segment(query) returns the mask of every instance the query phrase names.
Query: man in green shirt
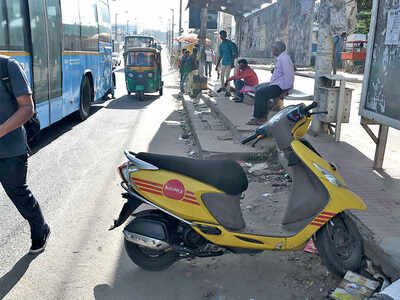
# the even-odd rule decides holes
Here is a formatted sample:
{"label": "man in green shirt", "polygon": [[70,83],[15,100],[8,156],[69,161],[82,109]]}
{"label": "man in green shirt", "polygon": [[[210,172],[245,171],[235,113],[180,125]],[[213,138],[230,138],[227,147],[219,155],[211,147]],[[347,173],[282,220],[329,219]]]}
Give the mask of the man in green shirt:
{"label": "man in green shirt", "polygon": [[229,89],[226,91],[225,87],[226,80],[230,77],[231,69],[234,68],[234,61],[238,56],[238,52],[236,44],[231,41],[227,39],[227,33],[224,29],[220,33],[220,37],[222,41],[219,47],[219,55],[216,67],[217,72],[219,65],[222,61],[221,73],[220,77],[221,81],[221,88],[217,92],[221,92],[225,90],[225,96],[229,97],[230,95]]}

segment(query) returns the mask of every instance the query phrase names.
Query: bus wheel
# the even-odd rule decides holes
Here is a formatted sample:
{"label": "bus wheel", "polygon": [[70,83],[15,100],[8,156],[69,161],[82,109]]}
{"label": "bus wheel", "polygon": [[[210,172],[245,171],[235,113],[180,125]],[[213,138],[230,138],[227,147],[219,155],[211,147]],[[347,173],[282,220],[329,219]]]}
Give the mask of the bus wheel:
{"label": "bus wheel", "polygon": [[87,119],[89,117],[90,111],[90,107],[93,95],[91,85],[86,75],[83,79],[81,87],[80,100],[79,119],[83,121]]}
{"label": "bus wheel", "polygon": [[112,75],[112,80],[113,88],[116,89],[116,77],[114,72]]}

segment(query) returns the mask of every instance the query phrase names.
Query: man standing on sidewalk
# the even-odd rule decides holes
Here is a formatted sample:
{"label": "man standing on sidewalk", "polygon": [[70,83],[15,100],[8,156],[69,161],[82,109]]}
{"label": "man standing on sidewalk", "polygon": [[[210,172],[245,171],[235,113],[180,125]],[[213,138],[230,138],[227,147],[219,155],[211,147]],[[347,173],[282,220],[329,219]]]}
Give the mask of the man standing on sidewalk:
{"label": "man standing on sidewalk", "polygon": [[189,57],[189,51],[185,49],[183,49],[182,52],[182,57],[180,57],[178,61],[178,65],[180,73],[180,91],[182,95],[184,92],[184,86],[187,75],[185,71],[185,64],[187,60]]}
{"label": "man standing on sidewalk", "polygon": [[283,42],[279,41],[274,44],[272,49],[273,55],[277,57],[276,64],[270,82],[266,85],[256,90],[255,98],[255,103],[253,115],[254,117],[246,124],[251,125],[261,125],[266,122],[268,111],[268,104],[270,100],[280,96],[283,93],[293,88],[294,82],[294,66],[290,57],[285,51],[287,46]]}
{"label": "man standing on sidewalk", "polygon": [[259,82],[258,77],[254,70],[249,67],[246,59],[242,59],[238,61],[239,67],[237,74],[229,78],[226,83],[225,88],[231,80],[235,80],[234,81],[236,92],[236,96],[233,100],[236,102],[243,102],[244,97],[243,90],[253,90],[254,86],[258,85]]}
{"label": "man standing on sidewalk", "polygon": [[225,96],[229,97],[231,95],[229,91],[225,87],[226,80],[230,77],[231,69],[234,68],[234,61],[238,56],[238,52],[236,44],[231,41],[227,39],[227,33],[224,29],[220,33],[220,37],[222,41],[219,47],[219,57],[217,62],[216,69],[218,72],[218,68],[222,60],[221,75],[220,74],[221,83],[221,88],[216,92],[226,91]]}
{"label": "man standing on sidewalk", "polygon": [[[31,233],[32,244],[29,253],[34,254],[42,252],[45,248],[50,232],[50,228],[45,222],[39,205],[29,189],[26,180],[28,162],[26,133],[22,125],[31,118],[34,112],[34,107],[31,90],[24,71],[16,60],[4,56],[0,58],[4,63],[0,64],[8,76],[8,83],[0,80],[0,182],[6,193],[12,201],[22,216],[29,222]],[[9,82],[10,87],[6,87]]]}
{"label": "man standing on sidewalk", "polygon": [[211,77],[212,68],[213,58],[213,52],[211,48],[209,46],[205,51],[206,60],[205,69],[205,73],[206,77]]}

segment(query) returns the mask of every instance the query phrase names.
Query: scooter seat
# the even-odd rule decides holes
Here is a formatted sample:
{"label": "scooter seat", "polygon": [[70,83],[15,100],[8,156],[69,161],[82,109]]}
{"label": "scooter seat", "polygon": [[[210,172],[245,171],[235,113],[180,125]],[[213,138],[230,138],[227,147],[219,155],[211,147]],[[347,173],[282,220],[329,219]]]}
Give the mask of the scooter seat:
{"label": "scooter seat", "polygon": [[244,171],[238,163],[232,160],[198,160],[189,158],[174,156],[154,154],[141,152],[136,155],[136,158],[147,162],[161,169],[181,174],[213,186],[229,195],[238,195],[245,191],[248,187],[248,182],[247,177]]}

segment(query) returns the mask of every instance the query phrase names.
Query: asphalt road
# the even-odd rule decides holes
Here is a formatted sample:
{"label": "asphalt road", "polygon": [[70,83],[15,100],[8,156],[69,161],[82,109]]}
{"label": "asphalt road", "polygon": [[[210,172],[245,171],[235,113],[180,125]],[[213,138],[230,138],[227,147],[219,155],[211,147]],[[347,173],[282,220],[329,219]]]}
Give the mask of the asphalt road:
{"label": "asphalt road", "polygon": [[0,299],[133,299],[137,300],[200,299],[232,300],[237,299],[322,299],[338,281],[320,263],[319,256],[301,253],[286,253],[268,252],[253,256],[227,255],[223,257],[179,262],[166,271],[154,273],[141,270],[130,261],[124,250],[121,228],[111,232],[107,231],[123,204],[117,167],[124,159],[122,150],[145,151],[181,155],[187,155],[189,148],[184,142],[180,141],[182,113],[176,112],[179,105],[174,96],[178,91],[176,73],[167,66],[164,58],[164,78],[166,86],[163,97],[148,96],[146,102],[138,102],[134,96],[126,96],[123,73],[117,72],[117,99],[94,105],[92,114],[88,120],[80,123],[69,117],[43,132],[43,136],[35,148],[36,153],[29,159],[29,184],[40,203],[46,219],[51,226],[52,232],[46,251],[34,259],[27,254],[30,244],[28,227],[0,188]]}

